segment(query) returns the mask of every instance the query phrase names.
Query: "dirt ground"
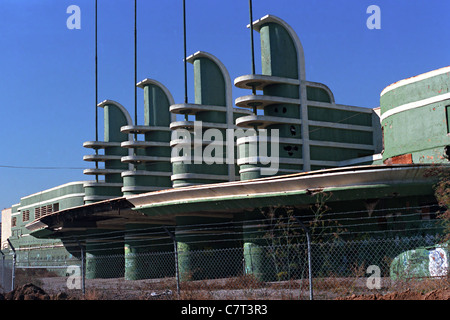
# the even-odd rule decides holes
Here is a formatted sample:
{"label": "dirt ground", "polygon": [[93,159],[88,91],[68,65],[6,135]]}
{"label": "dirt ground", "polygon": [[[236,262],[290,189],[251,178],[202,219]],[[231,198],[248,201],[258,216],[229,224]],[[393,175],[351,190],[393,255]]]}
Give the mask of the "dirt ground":
{"label": "dirt ground", "polygon": [[43,289],[31,283],[28,283],[23,285],[16,288],[16,289],[5,294],[0,294],[0,300],[62,300],[73,299],[63,292],[56,294],[50,294],[46,293]]}
{"label": "dirt ground", "polygon": [[[415,292],[409,289],[401,292],[394,292],[382,295],[382,294],[352,295],[350,296],[337,298],[334,300],[450,300],[450,288],[445,288],[443,289],[438,289],[425,293]],[[14,290],[3,295],[0,293],[0,300],[66,300],[91,299],[108,298],[99,296],[85,297],[84,298],[79,296],[68,294],[65,292],[60,292],[56,294],[50,294],[46,292],[41,288],[31,283],[27,283],[27,284],[20,286]]]}
{"label": "dirt ground", "polygon": [[422,293],[414,292],[408,289],[402,292],[397,292],[389,293],[384,295],[380,294],[362,295],[352,295],[348,297],[338,298],[335,300],[450,300],[450,288],[445,288],[443,289],[439,289],[433,290],[427,293]]}

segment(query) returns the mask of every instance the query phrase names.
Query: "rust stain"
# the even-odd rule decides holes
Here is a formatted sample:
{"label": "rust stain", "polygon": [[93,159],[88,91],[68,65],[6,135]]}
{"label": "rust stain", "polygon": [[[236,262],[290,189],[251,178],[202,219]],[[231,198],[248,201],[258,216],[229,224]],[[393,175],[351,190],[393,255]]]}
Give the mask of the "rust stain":
{"label": "rust stain", "polygon": [[385,165],[402,164],[411,164],[413,163],[412,158],[412,154],[410,153],[408,154],[406,154],[392,157],[385,160],[384,163]]}

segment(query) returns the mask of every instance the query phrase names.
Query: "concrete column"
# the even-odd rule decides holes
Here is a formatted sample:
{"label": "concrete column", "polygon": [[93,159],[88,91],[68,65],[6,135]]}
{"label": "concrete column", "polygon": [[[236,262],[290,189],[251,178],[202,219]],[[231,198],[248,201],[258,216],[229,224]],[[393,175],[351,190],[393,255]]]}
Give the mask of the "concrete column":
{"label": "concrete column", "polygon": [[270,256],[267,246],[268,246],[268,240],[264,238],[264,235],[266,226],[257,221],[264,217],[259,213],[257,212],[245,213],[245,221],[243,226],[244,254],[244,262],[245,274],[252,275],[259,280],[264,281],[276,281],[276,275],[274,263]]}
{"label": "concrete column", "polygon": [[86,279],[107,278],[119,278],[124,276],[124,259],[123,236],[114,230],[103,230],[95,229],[87,232],[86,243]]}
{"label": "concrete column", "polygon": [[156,228],[159,226],[144,224],[127,224],[124,237],[125,249],[125,280],[131,280],[148,279],[170,277],[175,276],[175,268],[173,260],[173,244],[171,239],[167,239],[167,236],[162,228]]}
{"label": "concrete column", "polygon": [[[242,261],[241,250],[239,250],[237,238],[232,234],[233,228],[228,225],[212,225],[215,223],[221,223],[228,222],[230,219],[225,219],[205,217],[176,217],[177,225],[175,235],[178,247],[178,261],[180,277],[182,281],[220,278],[236,276],[242,273]],[[211,224],[205,228],[204,224]],[[200,229],[199,224],[203,224]]]}

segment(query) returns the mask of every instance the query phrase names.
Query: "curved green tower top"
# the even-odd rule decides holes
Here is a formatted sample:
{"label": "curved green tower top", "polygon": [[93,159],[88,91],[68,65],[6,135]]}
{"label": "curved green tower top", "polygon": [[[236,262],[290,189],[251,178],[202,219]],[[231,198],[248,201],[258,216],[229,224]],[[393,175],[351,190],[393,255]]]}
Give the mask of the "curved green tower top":
{"label": "curved green tower top", "polygon": [[235,164],[234,140],[227,142],[227,129],[234,129],[234,120],[239,116],[250,112],[233,108],[230,76],[221,61],[211,54],[199,51],[187,58],[187,61],[194,66],[195,103],[173,104],[170,108],[170,113],[184,115],[184,120],[171,122],[170,127],[173,131],[173,138],[171,142],[172,150],[172,162],[173,172],[172,177],[173,187],[181,187],[200,184],[235,181],[237,168]]}
{"label": "curved green tower top", "polygon": [[127,133],[135,136],[144,135],[144,140],[142,141],[135,139],[131,141],[126,141],[121,144],[122,147],[131,149],[132,154],[121,158],[122,162],[133,164],[133,169],[122,173],[123,181],[124,185],[122,189],[124,195],[129,195],[165,189],[171,187],[171,182],[170,178],[172,171],[172,167],[170,161],[171,148],[169,143],[171,137],[169,125],[173,118],[169,111],[169,107],[173,102],[173,98],[168,89],[156,80],[146,79],[136,85],[144,90],[144,125],[130,125],[121,127],[121,132]]}
{"label": "curved green tower top", "polygon": [[[105,100],[97,106],[104,108],[104,141],[88,141],[83,144],[84,147],[98,150],[96,154],[84,156],[84,161],[92,161],[97,163],[96,168],[84,170],[84,174],[100,176],[105,176],[104,180],[98,179],[96,181],[88,182],[84,184],[86,194],[84,199],[85,203],[90,203],[94,202],[122,196],[121,189],[123,185],[121,174],[125,171],[130,169],[129,165],[121,161],[122,157],[129,155],[128,150],[121,147],[121,143],[133,139],[129,134],[121,132],[121,127],[124,126],[132,125],[132,120],[127,110],[120,103],[110,100]],[[104,163],[104,168],[100,168],[98,163]],[[103,154],[99,154],[99,150],[104,150]]]}
{"label": "curved green tower top", "polygon": [[382,126],[384,144],[383,161],[387,164],[410,163],[448,163],[450,153],[450,67],[446,67],[399,81],[385,88],[381,93],[380,101]]}
{"label": "curved green tower top", "polygon": [[[303,149],[307,149],[308,134],[305,123],[307,118],[301,99],[306,93],[302,91],[301,81],[305,79],[303,50],[299,39],[289,26],[279,19],[272,16],[267,16],[254,23],[254,29],[260,33],[261,45],[262,75],[243,76],[235,80],[235,84],[239,87],[253,87],[263,91],[263,95],[250,95],[241,97],[236,100],[236,106],[249,108],[255,106],[263,112],[236,119],[236,124],[242,127],[262,129],[266,129],[268,136],[273,136],[273,129],[279,130],[279,150],[269,150],[279,154],[279,174],[310,170],[309,153]],[[261,177],[261,164],[255,163],[255,157],[250,151],[252,142],[265,143],[260,136],[238,141],[238,147],[240,151],[240,171],[242,180]],[[262,158],[268,155],[260,155],[261,151],[258,147],[258,155],[257,159],[263,162]]]}
{"label": "curved green tower top", "polygon": [[[249,116],[240,117],[236,121],[237,126],[257,131],[256,135],[238,139],[240,174],[242,180],[258,178],[268,174],[263,173],[263,169],[269,166],[266,160],[278,158],[279,167],[275,174],[284,174],[328,168],[357,163],[372,162],[372,155],[380,151],[376,141],[378,122],[373,120],[377,117],[373,109],[336,104],[331,90],[324,84],[306,81],[304,52],[301,42],[293,29],[281,19],[272,15],[267,15],[253,23],[254,30],[260,33],[262,74],[245,75],[235,79],[234,84],[239,88],[259,90],[263,93],[241,96],[235,100],[236,106],[251,109],[257,108],[258,112]],[[267,151],[263,149],[265,143]],[[258,154],[253,154],[256,149]]]}

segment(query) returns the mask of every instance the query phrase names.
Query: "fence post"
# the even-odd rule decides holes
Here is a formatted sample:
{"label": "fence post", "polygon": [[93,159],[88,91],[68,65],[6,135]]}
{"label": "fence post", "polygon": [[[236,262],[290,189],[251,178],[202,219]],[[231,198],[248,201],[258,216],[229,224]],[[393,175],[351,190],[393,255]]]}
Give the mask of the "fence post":
{"label": "fence post", "polygon": [[2,277],[1,288],[2,286],[3,290],[5,290],[4,285],[5,287],[5,255],[0,249],[0,252],[2,256]]}
{"label": "fence post", "polygon": [[85,295],[85,257],[84,247],[82,245],[79,241],[80,240],[76,240],[77,243],[80,249],[81,261],[81,271],[82,283],[81,281],[82,291],[83,295]]}
{"label": "fence post", "polygon": [[8,237],[7,241],[9,244],[13,252],[13,256],[12,273],[12,277],[11,290],[14,290],[15,284],[15,276],[16,258],[16,252],[14,247]]}
{"label": "fence post", "polygon": [[174,247],[175,263],[175,273],[177,288],[177,292],[179,298],[180,295],[180,281],[178,265],[178,253],[177,242],[175,236],[165,227],[163,227],[165,231],[171,238],[173,242]]}
{"label": "fence post", "polygon": [[308,260],[309,278],[309,286],[310,300],[313,300],[313,293],[312,276],[312,272],[311,253],[311,242],[309,229],[295,216],[294,215],[294,219],[299,223],[301,227],[304,231],[306,235],[307,241]]}

